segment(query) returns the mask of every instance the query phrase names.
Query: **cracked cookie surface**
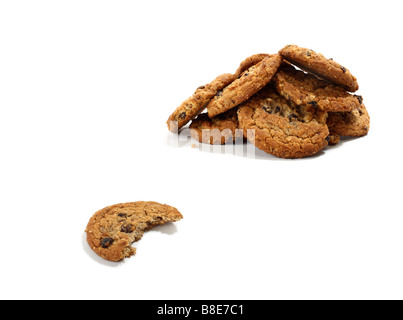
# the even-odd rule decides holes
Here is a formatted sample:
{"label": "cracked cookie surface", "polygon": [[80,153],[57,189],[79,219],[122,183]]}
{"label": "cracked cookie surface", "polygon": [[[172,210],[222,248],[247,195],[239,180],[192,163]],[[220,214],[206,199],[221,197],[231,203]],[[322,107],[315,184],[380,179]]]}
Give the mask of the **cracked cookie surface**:
{"label": "cracked cookie surface", "polygon": [[360,98],[361,104],[357,109],[349,112],[329,112],[327,123],[329,130],[336,133],[341,136],[345,136],[358,137],[366,135],[369,131],[370,127],[370,117],[368,112],[365,106],[362,102],[362,98]]}
{"label": "cracked cookie surface", "polygon": [[288,100],[289,100],[298,105],[310,104],[325,111],[342,112],[352,111],[360,106],[360,102],[358,96],[350,94],[346,90],[339,86],[334,85],[319,79],[312,75],[296,69],[289,65],[283,64],[281,68],[274,78],[277,91]]}
{"label": "cracked cookie surface", "polygon": [[280,65],[282,60],[279,54],[272,55],[269,55],[259,62],[246,70],[234,81],[216,94],[212,100],[207,105],[208,116],[212,118],[219,114],[229,110],[237,106],[248,99],[266,85],[272,78],[277,71]]}
{"label": "cracked cookie surface", "polygon": [[357,91],[359,87],[356,79],[347,68],[344,67],[332,59],[328,59],[323,55],[312,50],[293,45],[288,45],[279,51],[280,55],[286,60],[300,68],[319,77],[342,87],[351,92]]}
{"label": "cracked cookie surface", "polygon": [[258,93],[239,107],[238,114],[239,125],[243,130],[246,137],[258,148],[266,152],[282,158],[300,158],[315,154],[321,150],[328,144],[326,139],[329,135],[329,131],[326,124],[327,113],[317,108],[310,105],[298,106],[292,103],[288,102],[285,98],[278,94],[272,86],[268,85]]}
{"label": "cracked cookie surface", "polygon": [[193,95],[183,102],[170,116],[167,121],[168,128],[171,132],[175,132],[180,129],[193,119],[200,113],[204,110],[210,100],[221,90],[237,78],[232,74],[224,74],[219,76],[210,83],[200,87],[196,89]]}
{"label": "cracked cookie surface", "polygon": [[237,130],[239,127],[237,113],[238,108],[234,108],[213,118],[209,118],[206,113],[200,114],[197,118],[193,120],[190,126],[191,132],[192,137],[202,143],[215,144],[223,144],[233,142],[238,138],[240,138],[236,135],[240,132],[242,138],[242,130]]}
{"label": "cracked cookie surface", "polygon": [[182,214],[175,208],[168,205],[162,204],[155,202],[134,202],[118,204],[101,209],[92,216],[86,228],[87,237],[87,241],[92,250],[98,255],[103,258],[110,261],[119,261],[135,254],[136,249],[130,246],[132,243],[139,240],[142,236],[144,232],[150,229],[154,226],[176,221],[183,218]]}

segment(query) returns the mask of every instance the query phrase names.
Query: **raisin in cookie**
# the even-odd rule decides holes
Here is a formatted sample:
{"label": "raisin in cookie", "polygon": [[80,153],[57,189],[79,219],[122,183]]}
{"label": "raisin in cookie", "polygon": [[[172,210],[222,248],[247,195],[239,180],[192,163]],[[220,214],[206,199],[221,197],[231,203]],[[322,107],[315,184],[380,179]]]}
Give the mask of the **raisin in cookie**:
{"label": "raisin in cookie", "polygon": [[368,112],[365,106],[362,102],[362,98],[360,96],[361,105],[357,108],[352,111],[348,112],[329,112],[327,123],[329,130],[336,133],[341,136],[345,136],[358,137],[366,135],[369,131],[370,125],[370,117]]}
{"label": "raisin in cookie", "polygon": [[239,78],[234,81],[216,94],[216,96],[208,103],[207,108],[209,117],[212,118],[219,114],[223,113],[237,106],[248,99],[254,94],[264,87],[272,78],[277,71],[282,61],[280,55],[275,54],[273,55],[269,55],[257,64],[253,65],[242,73]]}
{"label": "raisin in cookie", "polygon": [[324,111],[343,112],[351,111],[359,107],[360,105],[359,99],[355,95],[349,94],[346,90],[339,86],[334,85],[322,80],[320,80],[314,76],[296,69],[290,65],[282,64],[281,68],[274,78],[277,91],[288,100],[289,100],[298,105],[307,104],[317,107]]}
{"label": "raisin in cookie", "polygon": [[105,259],[111,261],[119,261],[135,254],[136,249],[130,246],[132,243],[139,240],[145,231],[150,229],[154,226],[176,221],[184,218],[176,208],[167,205],[154,202],[131,202],[110,206],[96,212],[91,218],[86,229],[88,244],[96,254]]}
{"label": "raisin in cookie", "polygon": [[282,158],[300,158],[312,155],[318,152],[328,144],[327,139],[329,132],[326,123],[327,113],[309,104],[298,106],[289,102],[283,97],[277,93],[273,87],[269,85],[239,107],[238,114],[239,125],[252,143],[258,148],[266,152]]}
{"label": "raisin in cookie", "polygon": [[204,110],[210,100],[221,90],[226,86],[236,79],[235,75],[231,74],[224,74],[219,76],[210,83],[200,87],[196,89],[193,95],[183,102],[171,115],[167,121],[168,129],[173,132],[175,132],[180,129]]}
{"label": "raisin in cookie", "polygon": [[294,45],[288,45],[279,51],[279,52],[283,58],[302,69],[319,77],[342,87],[351,92],[357,91],[359,87],[356,79],[350,72],[350,71],[338,63],[331,59],[328,59],[321,54],[309,49],[304,48]]}
{"label": "raisin in cookie", "polygon": [[190,126],[191,132],[192,137],[202,143],[213,144],[224,144],[235,141],[239,132],[240,132],[242,138],[242,131],[237,129],[239,128],[238,124],[237,109],[238,108],[234,108],[213,118],[209,118],[206,113],[200,115],[195,119],[192,122]]}

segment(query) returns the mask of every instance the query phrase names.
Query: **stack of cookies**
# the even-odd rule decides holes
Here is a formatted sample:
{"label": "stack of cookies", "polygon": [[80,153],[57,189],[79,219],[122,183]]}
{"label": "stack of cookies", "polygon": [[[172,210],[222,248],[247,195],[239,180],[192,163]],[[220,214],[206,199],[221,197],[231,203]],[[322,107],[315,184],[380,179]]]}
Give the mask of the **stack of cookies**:
{"label": "stack of cookies", "polygon": [[[363,103],[363,97],[354,94],[358,89],[357,81],[350,71],[333,60],[311,50],[288,44],[276,54],[256,54],[244,60],[234,74],[224,74],[219,76],[210,83],[198,88],[193,95],[181,104],[167,120],[169,131],[176,132],[192,120],[190,127],[193,137],[202,143],[223,144],[235,141],[239,135],[248,140],[261,150],[281,158],[300,158],[310,156],[322,150],[325,146],[338,144],[341,136],[357,137],[366,135],[369,130],[370,117]],[[206,108],[208,113],[202,113]]]}

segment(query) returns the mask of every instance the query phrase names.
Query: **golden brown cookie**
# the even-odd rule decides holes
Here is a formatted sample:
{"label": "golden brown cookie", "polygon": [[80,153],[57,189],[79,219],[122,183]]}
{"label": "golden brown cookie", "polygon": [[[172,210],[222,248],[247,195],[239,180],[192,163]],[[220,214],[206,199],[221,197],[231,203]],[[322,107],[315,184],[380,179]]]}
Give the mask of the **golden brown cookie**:
{"label": "golden brown cookie", "polygon": [[150,229],[154,226],[176,221],[183,218],[182,214],[175,208],[167,205],[154,202],[133,202],[119,204],[107,207],[95,213],[91,218],[86,229],[88,244],[96,254],[105,259],[111,261],[119,261],[135,254],[136,249],[130,246],[132,243],[139,240],[145,231]]}
{"label": "golden brown cookie", "polygon": [[279,52],[283,58],[302,69],[319,77],[342,87],[351,92],[357,91],[359,87],[356,78],[351,74],[349,70],[333,60],[334,59],[328,59],[321,54],[309,49],[304,48],[294,45],[288,45],[279,51]]}
{"label": "golden brown cookie", "polygon": [[226,86],[236,79],[235,75],[231,74],[224,74],[219,76],[214,80],[210,83],[200,87],[196,89],[193,95],[183,102],[171,115],[167,121],[168,129],[173,132],[175,132],[180,129],[193,119],[200,113],[204,110],[210,100],[221,90]]}
{"label": "golden brown cookie", "polygon": [[237,106],[248,99],[262,88],[269,82],[277,71],[282,61],[280,55],[276,54],[272,55],[269,55],[257,64],[253,65],[242,73],[239,78],[234,81],[216,94],[214,98],[208,103],[207,108],[209,117],[212,118],[219,114],[223,113]]}
{"label": "golden brown cookie", "polygon": [[282,96],[298,105],[307,104],[317,107],[324,111],[342,112],[351,111],[359,107],[360,105],[359,99],[355,95],[349,94],[346,90],[339,86],[336,86],[325,81],[320,80],[314,76],[294,68],[294,67],[283,64],[281,68],[274,78],[277,90]]}
{"label": "golden brown cookie", "polygon": [[209,118],[206,113],[200,114],[197,118],[193,120],[190,126],[191,132],[192,137],[202,143],[215,144],[224,144],[235,141],[237,137],[238,132],[240,131],[242,137],[242,130],[237,131],[238,127],[237,108],[234,108],[213,118]]}
{"label": "golden brown cookie", "polygon": [[245,71],[254,65],[255,65],[260,62],[269,55],[267,54],[255,54],[245,59],[240,65],[235,73],[236,78],[237,78]]}
{"label": "golden brown cookie", "polygon": [[341,136],[345,136],[358,137],[366,135],[369,131],[370,127],[370,117],[368,112],[365,106],[362,102],[362,98],[360,96],[361,105],[357,108],[352,111],[348,112],[329,112],[327,123],[329,130]]}
{"label": "golden brown cookie", "polygon": [[238,112],[239,125],[244,131],[250,141],[258,148],[266,152],[282,158],[300,158],[312,155],[318,152],[328,144],[326,139],[329,135],[329,131],[326,125],[327,113],[309,104],[298,106],[287,100],[276,92],[274,88],[269,85],[240,106]]}

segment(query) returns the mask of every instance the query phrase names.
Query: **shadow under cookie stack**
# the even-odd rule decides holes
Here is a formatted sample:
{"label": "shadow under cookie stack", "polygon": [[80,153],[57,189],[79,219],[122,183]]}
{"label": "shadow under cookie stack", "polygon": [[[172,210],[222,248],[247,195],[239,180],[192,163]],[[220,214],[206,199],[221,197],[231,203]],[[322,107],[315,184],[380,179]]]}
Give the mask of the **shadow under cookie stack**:
{"label": "shadow under cookie stack", "polygon": [[[218,144],[231,143],[237,139],[237,133],[241,132],[241,138],[247,139],[258,148],[277,157],[293,159],[306,157],[317,153],[328,145],[336,145],[340,140],[340,136],[360,137],[365,135],[369,132],[370,118],[361,96],[352,94],[358,90],[358,83],[350,71],[333,60],[325,58],[322,54],[294,45],[288,45],[275,54],[256,54],[244,60],[234,74],[224,74],[219,76],[210,83],[198,88],[193,95],[183,102],[168,119],[167,124],[170,131],[177,132],[191,121],[190,127],[192,136],[201,143]],[[208,113],[202,113],[206,108]]]}

